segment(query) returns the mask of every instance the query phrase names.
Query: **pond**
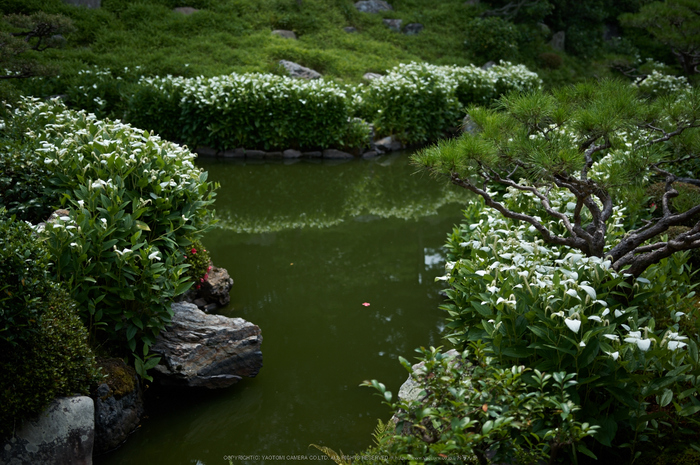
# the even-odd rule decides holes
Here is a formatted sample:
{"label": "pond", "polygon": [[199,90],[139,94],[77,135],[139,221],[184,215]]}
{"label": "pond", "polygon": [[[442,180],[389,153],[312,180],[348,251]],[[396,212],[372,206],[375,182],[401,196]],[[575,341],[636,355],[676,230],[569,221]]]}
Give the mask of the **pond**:
{"label": "pond", "polygon": [[309,444],[325,445],[349,455],[369,447],[378,418],[386,421],[391,413],[372,389],[358,386],[365,379],[379,379],[395,394],[408,375],[396,358],[401,355],[412,361],[415,347],[444,345],[440,287],[434,278],[444,273],[443,244],[469,198],[461,189],[416,173],[405,152],[371,159],[340,162],[297,160],[292,163],[199,159],[199,165],[209,172],[210,179],[221,183],[215,206],[221,223],[203,239],[216,264],[227,269],[234,280],[230,304],[219,312],[227,316],[244,318],[262,327],[264,366],[259,375],[225,390],[166,394],[161,391],[149,405],[148,417],[120,450],[94,459],[96,464],[186,464],[227,465],[229,455],[235,464],[290,463],[292,456],[308,456],[294,463],[310,463],[327,458]]}

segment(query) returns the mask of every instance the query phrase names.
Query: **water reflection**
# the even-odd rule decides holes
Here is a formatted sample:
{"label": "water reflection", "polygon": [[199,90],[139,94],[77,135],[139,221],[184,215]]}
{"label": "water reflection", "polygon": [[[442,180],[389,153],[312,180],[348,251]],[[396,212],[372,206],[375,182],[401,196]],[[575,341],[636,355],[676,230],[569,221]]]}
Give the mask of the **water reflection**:
{"label": "water reflection", "polygon": [[404,155],[336,164],[298,162],[293,165],[204,161],[200,163],[222,187],[217,198],[217,213],[226,220],[203,240],[217,264],[226,268],[235,281],[231,304],[221,313],[247,319],[262,327],[264,366],[257,378],[243,381],[225,392],[197,392],[174,397],[162,395],[141,427],[118,452],[95,460],[99,464],[201,463],[226,464],[225,456],[255,455],[258,459],[235,459],[234,463],[285,463],[278,460],[263,460],[262,455],[319,455],[309,444],[325,445],[351,454],[369,446],[377,418],[386,420],[389,413],[370,389],[358,387],[364,379],[380,379],[395,393],[407,375],[396,359],[400,355],[412,360],[414,347],[444,344],[441,339],[440,285],[433,280],[445,270],[441,247],[466,201],[462,192],[413,173]]}

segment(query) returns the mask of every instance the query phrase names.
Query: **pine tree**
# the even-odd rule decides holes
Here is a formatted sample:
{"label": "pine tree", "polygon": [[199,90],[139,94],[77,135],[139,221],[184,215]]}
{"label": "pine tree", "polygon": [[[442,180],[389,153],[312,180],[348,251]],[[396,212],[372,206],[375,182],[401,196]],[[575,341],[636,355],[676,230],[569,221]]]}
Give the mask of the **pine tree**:
{"label": "pine tree", "polygon": [[[587,255],[610,258],[613,269],[638,276],[650,265],[678,251],[700,248],[700,202],[673,202],[679,195],[679,185],[700,185],[695,169],[700,152],[700,92],[696,89],[688,89],[652,100],[643,98],[636,87],[615,80],[597,83],[586,83],[547,92],[541,90],[526,94],[513,94],[503,97],[495,108],[472,107],[468,109],[469,126],[477,129],[458,138],[444,141],[415,155],[412,161],[435,175],[446,176],[453,183],[483,197],[485,204],[506,217],[531,224],[546,243],[578,249]],[[607,240],[615,206],[626,204],[632,210],[643,203],[648,187],[656,182],[661,182],[659,215],[647,219],[613,245]],[[508,188],[530,193],[538,199],[538,211],[515,211],[504,200]],[[568,205],[558,205],[551,201],[557,189],[569,190],[576,199]],[[662,237],[670,228],[685,225],[682,232],[670,240]],[[541,210],[563,228],[557,231],[539,217]]]}

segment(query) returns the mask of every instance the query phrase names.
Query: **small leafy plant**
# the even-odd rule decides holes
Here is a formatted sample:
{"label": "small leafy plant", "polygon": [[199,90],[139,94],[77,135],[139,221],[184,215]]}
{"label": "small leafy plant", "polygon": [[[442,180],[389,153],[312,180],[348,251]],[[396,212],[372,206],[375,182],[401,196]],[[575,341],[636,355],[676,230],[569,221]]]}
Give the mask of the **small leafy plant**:
{"label": "small leafy plant", "polygon": [[443,461],[454,464],[521,463],[556,463],[557,456],[571,450],[593,455],[581,441],[596,432],[597,427],[576,420],[575,415],[579,408],[571,397],[571,387],[577,384],[575,375],[564,372],[546,373],[520,366],[501,368],[486,354],[484,345],[476,343],[460,354],[442,353],[438,348],[419,349],[421,364],[412,367],[403,357],[400,361],[420,387],[417,398],[392,401],[392,393],[375,380],[362,383],[374,388],[396,414],[396,429],[380,436],[375,447],[371,448],[357,463],[374,463],[372,456],[388,456],[391,463],[417,463],[430,460]]}

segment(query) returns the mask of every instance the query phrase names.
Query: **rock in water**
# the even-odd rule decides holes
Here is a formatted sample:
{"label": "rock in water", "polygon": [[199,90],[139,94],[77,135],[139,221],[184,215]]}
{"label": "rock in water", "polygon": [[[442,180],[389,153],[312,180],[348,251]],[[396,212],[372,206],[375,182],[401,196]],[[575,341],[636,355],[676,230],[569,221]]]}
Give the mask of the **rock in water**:
{"label": "rock in water", "polygon": [[99,386],[94,399],[95,403],[95,433],[94,454],[98,455],[117,448],[138,426],[144,413],[143,398],[139,380],[134,369],[128,366],[120,359],[104,359],[98,363],[107,376],[104,383]]}
{"label": "rock in water", "polygon": [[208,274],[209,276],[207,280],[202,283],[198,294],[208,303],[215,303],[222,307],[226,305],[230,302],[230,291],[233,284],[233,280],[228,273],[226,269],[213,266]]}
{"label": "rock in water", "polygon": [[84,396],[57,398],[42,412],[35,419],[26,421],[14,436],[4,444],[0,446],[0,463],[9,465],[20,464],[33,464],[56,465],[68,464],[83,465],[92,465],[92,458],[94,435],[94,404],[91,398]]}
{"label": "rock in water", "polygon": [[163,357],[154,370],[154,374],[162,385],[193,387],[224,388],[234,384],[244,377],[255,377],[262,366],[262,357],[261,348],[262,338],[260,328],[244,319],[206,314],[190,303],[181,302],[172,304],[173,314],[171,325],[159,335],[151,351]]}

